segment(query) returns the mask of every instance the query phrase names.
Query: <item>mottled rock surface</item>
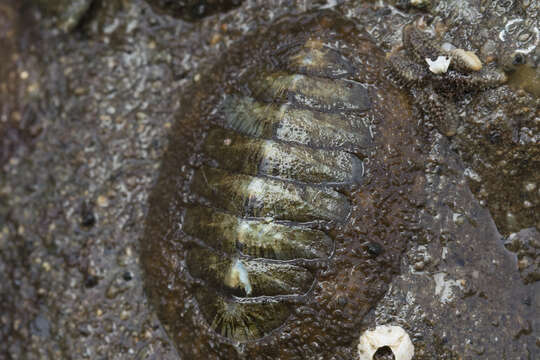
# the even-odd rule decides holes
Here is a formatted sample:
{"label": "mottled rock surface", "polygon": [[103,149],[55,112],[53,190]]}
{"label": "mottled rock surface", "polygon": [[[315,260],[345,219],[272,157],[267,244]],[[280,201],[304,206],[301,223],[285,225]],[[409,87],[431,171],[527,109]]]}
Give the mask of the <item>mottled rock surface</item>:
{"label": "mottled rock surface", "polygon": [[[483,62],[496,61],[514,71],[512,85],[466,96],[456,105],[462,123],[453,139],[442,138],[419,110],[415,117],[429,161],[425,162],[423,188],[429,195],[418,211],[422,219],[401,260],[401,275],[395,276],[385,296],[366,318],[362,327],[393,323],[408,329],[417,350],[416,359],[534,359],[538,353],[540,300],[537,280],[524,282],[518,259],[532,256],[521,246],[504,248],[504,237],[513,242],[512,234],[539,226],[539,175],[539,132],[538,97],[534,95],[538,70],[538,47],[531,50],[523,61],[515,58],[516,50],[528,50],[536,41],[534,29],[538,27],[538,1],[431,1],[429,8],[395,7],[373,1],[246,1],[236,9],[191,23],[158,14],[143,0],[96,1],[69,32],[44,26],[50,22],[24,1],[4,0],[0,2],[0,117],[0,359],[179,359],[144,295],[138,243],[143,232],[148,192],[157,177],[159,163],[175,113],[180,112],[179,95],[192,82],[198,80],[204,64],[214,63],[229,45],[283,14],[338,4],[335,10],[359,23],[385,52],[400,43],[402,27],[421,15],[440,40],[467,50],[474,50]],[[535,76],[518,77],[521,69]]]}

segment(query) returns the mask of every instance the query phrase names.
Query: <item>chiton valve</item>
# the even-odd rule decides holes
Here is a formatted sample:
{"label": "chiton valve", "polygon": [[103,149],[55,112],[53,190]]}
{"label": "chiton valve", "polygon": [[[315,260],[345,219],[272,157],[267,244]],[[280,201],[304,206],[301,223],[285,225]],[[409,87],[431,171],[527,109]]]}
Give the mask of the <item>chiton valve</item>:
{"label": "chiton valve", "polygon": [[[145,270],[147,292],[179,352],[191,359],[232,359],[250,354],[247,358],[292,358],[284,354],[303,347],[295,342],[311,342],[308,337],[320,333],[323,322],[344,331],[370,308],[372,299],[383,287],[378,279],[372,279],[362,289],[361,276],[350,278],[351,269],[346,268],[369,258],[352,226],[360,211],[354,193],[366,180],[366,167],[373,151],[372,118],[380,115],[373,110],[395,90],[376,85],[375,65],[384,55],[351,23],[327,12],[286,17],[270,28],[247,38],[204,75],[185,97],[162,164],[160,176],[151,196],[145,234],[142,244],[142,262]],[[327,312],[328,319],[315,319],[313,315],[335,301],[332,288],[344,293],[338,304],[358,313],[354,315]],[[400,99],[392,107],[402,111]]]}

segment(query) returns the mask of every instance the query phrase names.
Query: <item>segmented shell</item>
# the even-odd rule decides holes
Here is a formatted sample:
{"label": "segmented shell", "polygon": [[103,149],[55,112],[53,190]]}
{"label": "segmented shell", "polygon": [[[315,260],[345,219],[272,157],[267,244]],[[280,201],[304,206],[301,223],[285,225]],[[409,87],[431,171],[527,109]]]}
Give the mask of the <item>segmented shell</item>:
{"label": "segmented shell", "polygon": [[[186,209],[183,229],[186,234],[196,238],[210,248],[196,247],[189,250],[186,261],[190,275],[200,280],[213,299],[199,304],[207,321],[217,333],[236,341],[254,340],[268,334],[273,328],[251,311],[255,304],[263,305],[276,295],[305,296],[313,285],[314,273],[306,268],[282,260],[329,258],[333,244],[326,232],[313,228],[313,222],[344,222],[350,212],[350,203],[337,186],[360,182],[363,174],[363,162],[353,150],[369,147],[371,140],[367,124],[362,121],[371,103],[367,86],[353,80],[337,78],[346,75],[353,63],[319,41],[310,40],[293,50],[286,60],[287,66],[280,71],[257,75],[247,84],[252,96],[227,93],[217,111],[224,124],[210,130],[203,144],[205,164],[195,171],[190,190],[203,198],[196,207]],[[273,320],[275,328],[287,319],[282,315],[291,311],[285,298],[273,298],[274,307],[281,321]],[[245,325],[245,318],[236,316],[238,311],[252,320]],[[236,330],[248,326],[250,331]]]}
{"label": "segmented shell", "polygon": [[[404,243],[397,242],[398,234],[383,229],[397,224],[395,212],[393,192],[401,183],[393,183],[393,166],[401,167],[401,162],[390,161],[386,166],[374,156],[376,146],[372,128],[381,119],[410,124],[408,103],[378,74],[385,57],[353,24],[330,13],[319,13],[283,19],[265,33],[254,35],[229,53],[214,69],[210,70],[186,97],[161,168],[160,178],[153,192],[146,230],[142,245],[148,293],[161,319],[181,354],[190,359],[278,358],[283,359],[307,358],[306,353],[318,354],[312,343],[333,342],[336,336],[346,342],[359,335],[352,328],[383,292]],[[377,193],[373,188],[391,192],[379,208],[369,198]],[[385,253],[375,260],[370,245],[374,241],[379,242]],[[382,138],[401,133],[401,126],[388,128]],[[378,177],[368,181],[367,164],[371,164]],[[248,54],[245,44],[264,43]],[[386,106],[387,99],[392,99],[391,107]]]}

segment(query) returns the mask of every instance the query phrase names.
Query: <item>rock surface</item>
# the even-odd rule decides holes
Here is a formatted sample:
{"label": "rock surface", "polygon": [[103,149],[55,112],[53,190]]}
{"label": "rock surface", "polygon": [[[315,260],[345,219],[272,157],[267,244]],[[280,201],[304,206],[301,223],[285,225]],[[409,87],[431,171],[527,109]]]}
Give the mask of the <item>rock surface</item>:
{"label": "rock surface", "polygon": [[[531,49],[522,64],[516,64],[516,50],[532,48],[538,21],[538,1],[431,1],[427,8],[393,7],[390,3],[347,1],[246,1],[237,9],[189,23],[158,14],[143,0],[97,1],[69,35],[53,28],[40,27],[47,23],[36,9],[12,0],[1,0],[0,5],[0,42],[6,51],[0,52],[0,167],[0,359],[179,359],[145,297],[139,262],[139,240],[143,231],[148,192],[157,177],[158,166],[175,113],[181,111],[178,94],[190,83],[199,80],[201,65],[214,62],[230,44],[283,14],[329,5],[360,24],[386,52],[400,43],[402,27],[422,15],[439,38],[465,50],[474,50],[485,64],[487,59],[538,74],[538,48]],[[429,154],[423,187],[431,195],[420,211],[419,236],[411,241],[402,257],[401,275],[394,278],[387,294],[363,321],[365,329],[381,324],[399,324],[412,336],[416,359],[532,359],[540,350],[540,293],[537,280],[524,282],[519,271],[520,247],[505,249],[503,238],[526,228],[539,227],[539,175],[539,132],[538,97],[534,95],[535,75],[483,93],[467,95],[458,105],[461,126],[453,139],[443,138],[418,111],[418,127],[432,146],[423,150]]]}

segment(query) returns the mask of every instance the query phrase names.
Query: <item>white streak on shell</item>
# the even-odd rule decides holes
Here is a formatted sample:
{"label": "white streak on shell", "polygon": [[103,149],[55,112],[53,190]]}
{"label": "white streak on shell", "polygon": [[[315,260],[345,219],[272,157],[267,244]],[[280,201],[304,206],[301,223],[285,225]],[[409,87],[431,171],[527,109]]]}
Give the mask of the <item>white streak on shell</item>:
{"label": "white streak on shell", "polygon": [[377,327],[373,330],[367,330],[361,335],[358,347],[359,360],[372,360],[374,355],[379,348],[387,346],[391,349],[396,360],[411,360],[414,354],[414,347],[410,338],[403,328],[398,326],[382,325]]}
{"label": "white streak on shell", "polygon": [[449,57],[445,56],[440,56],[434,61],[430,60],[432,59],[427,58],[425,59],[428,65],[429,65],[429,69],[432,73],[437,74],[446,73],[450,64],[451,60]]}

